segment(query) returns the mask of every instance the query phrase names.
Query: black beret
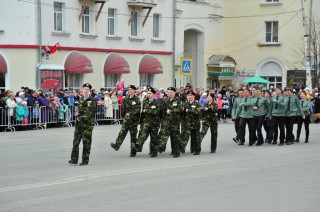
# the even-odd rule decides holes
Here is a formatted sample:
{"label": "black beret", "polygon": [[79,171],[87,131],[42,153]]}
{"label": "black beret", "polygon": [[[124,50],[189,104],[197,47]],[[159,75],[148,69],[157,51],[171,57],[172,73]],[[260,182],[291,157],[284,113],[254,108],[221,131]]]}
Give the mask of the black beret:
{"label": "black beret", "polygon": [[176,92],[176,88],[172,87],[168,87],[167,90],[170,90]]}
{"label": "black beret", "polygon": [[194,95],[196,94],[192,91],[188,91],[187,94],[188,95]]}
{"label": "black beret", "polygon": [[100,91],[105,90],[107,90],[105,88],[101,88]]}
{"label": "black beret", "polygon": [[85,83],[84,85],[83,83],[83,87],[88,87],[91,91],[92,87],[89,83]]}
{"label": "black beret", "polygon": [[134,90],[136,90],[136,87],[133,85],[129,85],[128,88],[130,88]]}
{"label": "black beret", "polygon": [[147,89],[147,91],[150,91],[154,94],[157,92],[154,90],[155,89],[149,86]]}

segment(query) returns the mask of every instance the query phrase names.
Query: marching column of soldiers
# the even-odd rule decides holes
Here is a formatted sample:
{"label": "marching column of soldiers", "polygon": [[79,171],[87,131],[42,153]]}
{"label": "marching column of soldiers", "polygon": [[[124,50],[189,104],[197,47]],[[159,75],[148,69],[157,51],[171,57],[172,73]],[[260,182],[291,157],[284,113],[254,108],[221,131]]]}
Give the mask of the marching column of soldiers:
{"label": "marching column of soldiers", "polygon": [[[128,132],[130,133],[131,147],[130,157],[135,157],[138,152],[142,152],[143,145],[150,135],[149,153],[150,157],[157,157],[159,153],[165,152],[169,136],[171,143],[171,155],[176,158],[185,153],[185,149],[190,139],[190,152],[198,156],[201,152],[201,143],[206,135],[209,128],[211,133],[211,149],[210,153],[215,153],[217,148],[218,126],[217,116],[218,108],[214,94],[210,94],[206,103],[201,107],[195,96],[196,95],[192,90],[186,93],[186,100],[178,96],[174,87],[167,87],[166,98],[158,99],[154,97],[155,91],[152,87],[147,86],[147,97],[141,101],[139,97],[135,94],[136,88],[134,85],[129,85],[127,95],[122,106],[122,112],[123,122],[119,133],[115,143],[110,144],[113,149],[117,151],[119,150]],[[303,91],[294,96],[293,89],[288,87],[282,91],[280,88],[276,88],[272,95],[267,89],[263,94],[261,88],[243,89],[238,90],[238,96],[233,103],[231,114],[235,126],[236,136],[232,139],[239,145],[245,145],[246,124],[248,125],[249,133],[249,146],[259,146],[265,143],[274,144],[278,144],[278,135],[280,146],[293,144],[300,141],[301,130],[303,123],[305,128],[305,143],[309,143],[310,105],[310,101],[306,100],[306,95]],[[77,164],[79,155],[79,145],[82,139],[84,145],[81,165],[88,165],[92,139],[92,132],[94,124],[94,115],[96,111],[97,99],[90,96],[91,85],[87,83],[83,85],[82,96],[77,99],[77,103],[76,125],[72,150],[70,164]],[[298,124],[296,138],[293,133],[293,127],[296,122]],[[262,127],[265,129],[265,139],[263,138]],[[140,123],[140,129],[138,135],[138,126]]]}
{"label": "marching column of soldiers", "polygon": [[[199,103],[195,97],[195,93],[192,91],[186,92],[187,99],[184,103],[180,98],[176,96],[176,89],[173,87],[168,87],[166,94],[168,96],[160,102],[154,98],[155,89],[147,85],[147,98],[144,99],[141,106],[137,104],[128,103],[133,97],[124,98],[124,114],[130,113],[124,116],[124,121],[115,144],[111,142],[111,147],[117,151],[119,150],[121,144],[125,137],[126,133],[129,129],[129,125],[127,123],[130,118],[131,111],[141,111],[140,120],[140,131],[137,139],[133,139],[134,134],[131,134],[131,152],[130,157],[135,157],[137,152],[142,152],[143,145],[150,134],[150,154],[149,152],[150,157],[157,157],[158,154],[166,151],[167,142],[170,136],[171,146],[171,155],[176,158],[185,153],[185,149],[190,139],[190,152],[198,156],[201,152],[201,143],[209,128],[211,128],[211,153],[215,153],[217,146],[217,120],[216,116],[218,109],[217,105],[214,101],[214,96],[210,95],[208,103],[201,109]],[[131,125],[131,131],[137,132],[138,124]],[[203,119],[202,129],[200,133],[201,125],[201,116]],[[128,90],[136,88],[132,85],[130,85]]]}
{"label": "marching column of soldiers", "polygon": [[[300,137],[302,125],[304,123],[306,132],[305,143],[309,142],[310,107],[310,101],[306,100],[306,95],[303,91],[295,95],[294,96],[292,88],[287,87],[283,91],[279,88],[276,88],[273,96],[272,97],[269,91],[265,91],[264,97],[260,88],[253,88],[251,91],[247,90],[238,90],[239,97],[234,102],[232,110],[232,119],[234,120],[236,135],[233,139],[239,145],[245,145],[245,133],[246,125],[248,125],[249,131],[249,147],[254,145],[259,146],[264,143],[277,144],[282,147],[284,144],[289,145],[300,142]],[[296,138],[293,133],[293,127],[296,122],[298,124]],[[266,136],[263,140],[262,127],[264,127]]]}

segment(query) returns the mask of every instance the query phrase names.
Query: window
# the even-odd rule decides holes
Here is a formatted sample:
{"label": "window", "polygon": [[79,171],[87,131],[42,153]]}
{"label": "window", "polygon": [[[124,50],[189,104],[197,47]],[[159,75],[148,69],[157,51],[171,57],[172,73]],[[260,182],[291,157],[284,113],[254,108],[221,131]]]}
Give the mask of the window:
{"label": "window", "polygon": [[106,88],[110,88],[112,89],[116,87],[116,84],[119,80],[120,82],[120,79],[121,75],[119,74],[105,74],[105,86]]}
{"label": "window", "polygon": [[68,89],[72,88],[73,89],[80,89],[82,88],[83,80],[84,75],[79,73],[72,73],[70,74],[65,74],[65,88]]}
{"label": "window", "polygon": [[54,31],[63,31],[63,17],[64,19],[63,10],[63,5],[64,7],[63,3],[58,2],[54,2]]}
{"label": "window", "polygon": [[86,7],[83,13],[82,18],[82,33],[86,33],[89,34],[90,30],[89,31],[90,27],[90,18],[89,7]]}
{"label": "window", "polygon": [[132,15],[131,26],[131,36],[138,36],[138,16],[137,12],[132,12],[131,15]]}
{"label": "window", "polygon": [[108,35],[116,35],[116,28],[115,30],[116,24],[116,16],[115,18],[116,13],[116,9],[108,9]]}
{"label": "window", "polygon": [[5,73],[0,73],[0,90],[4,91],[5,89]]}
{"label": "window", "polygon": [[274,43],[278,42],[278,22],[276,21],[274,22],[266,22],[266,40],[264,40],[268,43]]}
{"label": "window", "polygon": [[270,81],[269,86],[273,86],[275,88],[280,87],[278,88],[282,88],[282,77],[263,77],[263,76],[261,77],[269,81],[269,83]]}
{"label": "window", "polygon": [[162,37],[161,36],[161,15],[159,14],[154,14],[153,17],[153,37],[158,38]]}
{"label": "window", "polygon": [[154,75],[152,74],[140,74],[140,86],[143,87],[148,85],[153,86],[154,86],[153,83]]}

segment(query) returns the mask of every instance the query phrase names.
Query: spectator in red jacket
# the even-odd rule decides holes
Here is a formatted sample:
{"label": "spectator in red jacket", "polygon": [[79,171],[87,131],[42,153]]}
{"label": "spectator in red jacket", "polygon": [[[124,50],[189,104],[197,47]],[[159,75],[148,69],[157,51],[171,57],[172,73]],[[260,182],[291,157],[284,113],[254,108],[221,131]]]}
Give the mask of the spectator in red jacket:
{"label": "spectator in red jacket", "polygon": [[217,97],[216,101],[218,105],[218,113],[217,116],[219,122],[220,120],[220,118],[222,114],[222,95],[219,93],[217,96]]}

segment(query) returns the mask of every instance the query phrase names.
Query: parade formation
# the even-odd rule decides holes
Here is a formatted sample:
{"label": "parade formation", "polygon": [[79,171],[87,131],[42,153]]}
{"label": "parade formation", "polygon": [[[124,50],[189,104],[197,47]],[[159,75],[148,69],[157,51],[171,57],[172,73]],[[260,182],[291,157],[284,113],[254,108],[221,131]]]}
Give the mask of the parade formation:
{"label": "parade formation", "polygon": [[[217,149],[218,127],[218,122],[220,118],[216,96],[221,99],[221,95],[216,95],[215,90],[211,90],[208,96],[205,104],[201,107],[196,97],[196,93],[190,89],[185,89],[185,93],[178,93],[175,87],[168,87],[162,98],[157,99],[154,95],[156,92],[154,88],[146,86],[145,91],[145,95],[141,100],[136,94],[137,87],[133,85],[129,85],[122,107],[123,122],[116,141],[110,144],[113,149],[117,151],[119,150],[129,130],[130,133],[130,157],[135,157],[137,153],[142,152],[143,146],[150,135],[149,153],[150,157],[157,157],[159,153],[166,151],[167,143],[169,136],[171,141],[171,154],[175,159],[185,152],[190,139],[190,152],[194,155],[200,155],[201,151],[201,143],[209,128],[211,133],[211,149],[210,153],[215,153]],[[288,87],[283,90],[277,87],[274,91],[266,90],[263,92],[260,87],[253,87],[250,89],[246,87],[235,92],[237,97],[231,100],[232,109],[231,113],[231,117],[234,122],[236,136],[232,139],[239,145],[245,145],[246,124],[248,125],[249,137],[249,142],[248,146],[260,146],[267,142],[269,144],[290,145],[300,141],[300,137],[302,125],[304,123],[306,134],[305,143],[309,143],[309,132],[310,114],[312,110],[311,102],[306,99],[306,92],[302,89],[298,92]],[[89,161],[90,148],[93,123],[93,107],[86,106],[83,113],[87,113],[89,127],[79,133],[80,126],[84,126],[82,122],[76,125],[74,146],[69,164],[76,164],[78,159],[78,144],[82,134],[84,143],[83,160],[80,165],[87,165]],[[89,86],[90,89],[92,85],[84,84],[83,102]],[[296,122],[299,126],[295,137],[294,135],[293,126]],[[265,133],[265,139],[262,132],[262,127],[264,127]],[[80,106],[79,113],[84,110]],[[280,131],[279,144],[277,139]],[[140,128],[138,134],[138,127],[140,123]]]}
{"label": "parade formation", "polygon": [[[318,122],[317,116],[319,112],[319,100],[317,92],[313,98],[307,88],[301,89],[295,89],[288,87],[284,89],[278,88],[263,89],[259,86],[246,87],[236,90],[228,89],[224,87],[220,90],[213,88],[202,89],[198,87],[195,92],[192,86],[188,85],[184,88],[169,87],[165,90],[147,86],[143,88],[132,85],[125,87],[122,80],[115,89],[109,91],[103,88],[99,92],[88,83],[84,84],[82,89],[70,92],[69,95],[61,91],[54,93],[46,93],[27,89],[17,92],[15,97],[11,91],[5,92],[1,99],[1,122],[15,123],[17,128],[22,130],[30,129],[42,120],[46,121],[52,116],[56,121],[55,126],[61,126],[59,121],[73,118],[75,128],[72,152],[69,164],[78,164],[80,142],[83,141],[83,148],[81,165],[88,165],[92,140],[92,131],[97,122],[97,114],[104,116],[107,123],[112,124],[117,123],[122,125],[116,140],[110,142],[111,148],[118,151],[122,145],[128,133],[130,134],[130,157],[134,157],[141,153],[146,142],[150,136],[149,151],[150,157],[155,157],[166,151],[171,151],[171,155],[176,158],[185,153],[190,139],[190,152],[194,155],[200,155],[202,142],[210,127],[211,145],[210,153],[216,153],[218,138],[218,122],[227,122],[227,116],[234,122],[235,134],[233,141],[242,146],[246,143],[246,131],[248,131],[248,146],[260,146],[264,144],[279,145],[290,145],[300,141],[309,142],[309,125],[312,121]],[[300,137],[303,124],[305,129],[305,139]],[[39,110],[39,106],[50,108],[50,111],[44,110]],[[171,149],[167,150],[167,143],[170,137]],[[297,124],[297,132],[293,132],[294,124]]]}

